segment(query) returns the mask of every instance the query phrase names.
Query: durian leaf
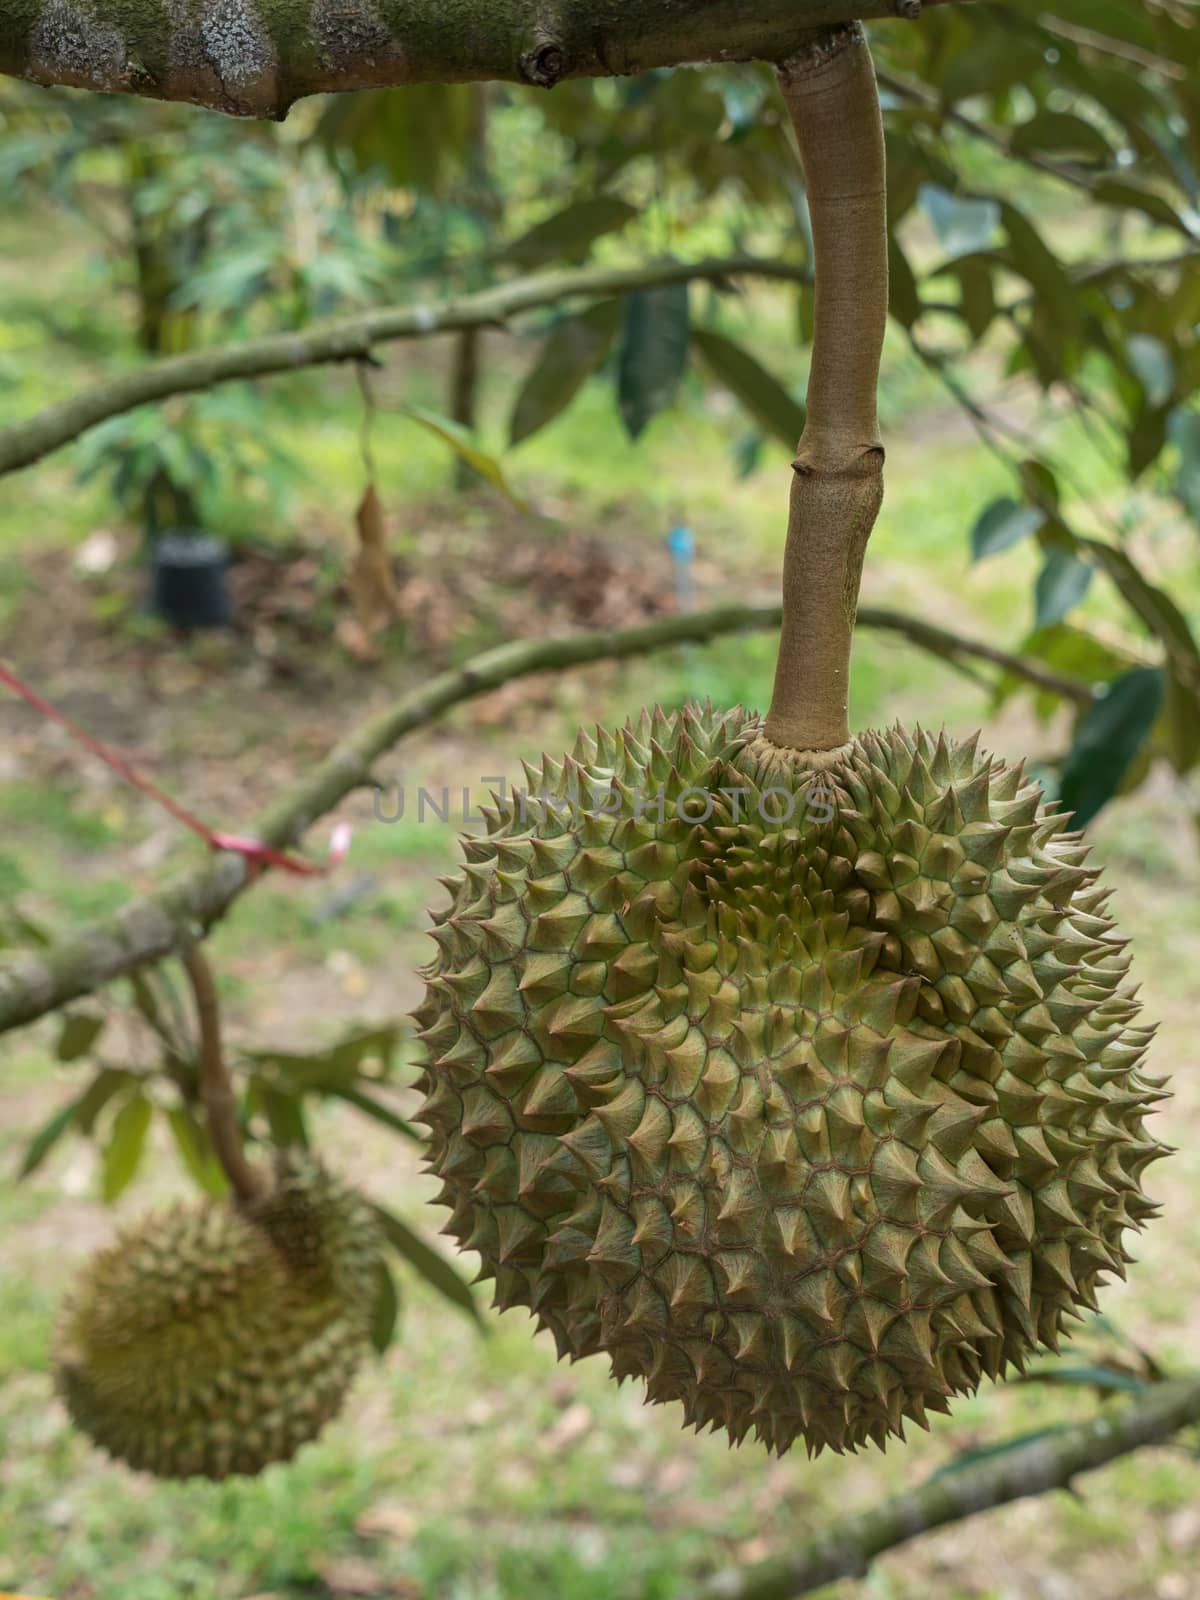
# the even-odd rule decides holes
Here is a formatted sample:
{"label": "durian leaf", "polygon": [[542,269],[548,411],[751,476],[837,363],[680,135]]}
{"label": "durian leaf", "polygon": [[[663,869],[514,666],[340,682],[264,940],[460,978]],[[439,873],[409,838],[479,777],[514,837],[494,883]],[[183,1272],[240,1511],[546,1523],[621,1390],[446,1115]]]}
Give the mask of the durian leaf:
{"label": "durian leaf", "polygon": [[148,976],[144,973],[136,972],[130,975],[129,981],[135,1005],[139,1012],[155,1031],[159,1031],[163,1026],[159,1002]]}
{"label": "durian leaf", "polygon": [[[1065,621],[1060,621],[1047,628],[1033,631],[1022,641],[1018,653],[1088,685],[1109,682],[1138,663],[1135,657],[1116,649],[1112,645]],[[992,709],[999,709],[1014,693],[1031,688],[1028,682],[1007,671],[999,679]],[[1036,689],[1035,706],[1039,717],[1045,719],[1062,703],[1058,695],[1047,689]]]}
{"label": "durian leaf", "polygon": [[1105,572],[1119,593],[1147,629],[1164,644],[1168,666],[1167,703],[1167,745],[1170,758],[1178,773],[1187,774],[1200,760],[1200,649],[1185,614],[1167,592],[1147,579],[1128,552],[1116,546],[1074,535],[1062,524],[1055,525],[1056,540],[1082,552]]}
{"label": "durian leaf", "polygon": [[1109,685],[1106,694],[1079,720],[1074,742],[1063,769],[1059,795],[1061,807],[1074,813],[1074,826],[1085,827],[1120,788],[1123,777],[1149,737],[1163,703],[1165,683],[1162,669],[1155,667],[1138,667],[1126,673]]}
{"label": "durian leaf", "polygon": [[395,1277],[387,1263],[380,1260],[377,1271],[378,1285],[371,1327],[371,1342],[377,1353],[382,1355],[393,1341],[400,1309],[400,1297]]}
{"label": "durian leaf", "polygon": [[288,1093],[303,1093],[309,1091],[336,1092],[359,1077],[365,1062],[376,1058],[386,1072],[390,1070],[401,1034],[400,1028],[389,1027],[357,1031],[319,1052],[299,1053],[276,1051],[245,1051],[245,1059],[259,1069],[259,1076],[267,1079],[267,1085]]}
{"label": "durian leaf", "polygon": [[621,230],[638,215],[638,208],[614,195],[598,195],[577,200],[537,225],[502,250],[500,258],[527,269],[558,260],[582,262],[597,239]]}
{"label": "durian leaf", "polygon": [[992,501],[978,516],[970,535],[972,560],[977,561],[1010,548],[1038,531],[1046,518],[1038,508],[1020,505],[1010,497],[1004,496]]}
{"label": "durian leaf", "polygon": [[204,1192],[217,1196],[227,1194],[229,1187],[228,1180],[213,1150],[207,1131],[188,1106],[171,1107],[165,1113],[178,1150],[192,1178]]}
{"label": "durian leaf", "polygon": [[748,351],[731,339],[713,329],[692,329],[691,340],[712,373],[742,404],[763,430],[778,439],[790,450],[794,450],[807,421],[805,407]]}
{"label": "durian leaf", "polygon": [[75,1125],[82,1134],[91,1136],[100,1113],[120,1089],[139,1083],[138,1075],[125,1070],[105,1066],[96,1075],[75,1104]]}
{"label": "durian leaf", "polygon": [[57,1058],[60,1062],[69,1063],[80,1059],[88,1054],[104,1030],[107,1020],[103,1014],[84,1011],[77,1011],[64,1016],[56,1049]]}
{"label": "durian leaf", "polygon": [[392,1247],[427,1282],[447,1299],[470,1315],[484,1334],[489,1331],[470,1287],[450,1261],[399,1218],[381,1206],[374,1206],[374,1210]]}
{"label": "durian leaf", "polygon": [[1173,599],[1163,590],[1149,581],[1126,551],[1105,543],[1088,539],[1077,539],[1076,543],[1089,553],[1105,571],[1126,601],[1144,623],[1164,644],[1170,652],[1179,656],[1193,682],[1200,683],[1200,649],[1185,616]]}
{"label": "durian leaf", "polygon": [[911,330],[922,315],[923,306],[917,281],[907,258],[894,234],[890,234],[888,243],[889,261],[889,313],[906,329]]}
{"label": "durian leaf", "polygon": [[1043,628],[1059,621],[1083,599],[1091,583],[1094,569],[1090,563],[1082,560],[1071,552],[1056,545],[1048,551],[1035,588],[1035,627]]}
{"label": "durian leaf", "polygon": [[103,1154],[101,1192],[106,1203],[112,1203],[122,1194],[136,1176],[143,1155],[152,1112],[150,1101],[140,1092],[129,1099],[117,1113]]}
{"label": "durian leaf", "polygon": [[624,330],[618,365],[618,406],[629,436],[636,441],[652,419],[672,403],[687,368],[690,342],[689,337],[690,316],[688,287],[686,283],[636,291],[626,298]]}
{"label": "durian leaf", "polygon": [[622,303],[616,298],[598,303],[577,316],[562,318],[554,324],[516,399],[510,421],[509,438],[512,447],[528,439],[565,412],[588,379],[602,366],[612,347],[620,321]]}
{"label": "durian leaf", "polygon": [[272,1142],[279,1148],[308,1148],[310,1142],[302,1103],[297,1096],[257,1083],[254,1087],[269,1125]]}
{"label": "durian leaf", "polygon": [[18,1173],[19,1179],[24,1179],[38,1170],[61,1139],[72,1127],[80,1097],[58,1110],[44,1123],[27,1146]]}
{"label": "durian leaf", "polygon": [[1031,1369],[1017,1378],[1016,1382],[1030,1384],[1035,1383],[1058,1384],[1090,1387],[1102,1394],[1140,1392],[1147,1387],[1145,1381],[1130,1373],[1115,1368],[1097,1365],[1052,1365],[1043,1368]]}
{"label": "durian leaf", "polygon": [[1039,1441],[1052,1438],[1072,1430],[1074,1424],[1062,1423],[1020,1434],[994,1444],[967,1450],[962,1452],[933,1472],[927,1481],[932,1482],[949,1477],[960,1471],[990,1459],[994,1459]]}
{"label": "durian leaf", "polygon": [[420,1145],[424,1145],[426,1139],[417,1127],[403,1118],[390,1107],[375,1098],[358,1085],[339,1085],[331,1088],[330,1093],[352,1105],[376,1121]]}
{"label": "durian leaf", "polygon": [[529,512],[530,505],[510,484],[499,461],[481,447],[471,432],[454,421],[421,407],[409,406],[401,409],[401,414],[417,423],[448,446],[458,458],[469,466],[481,477],[491,484],[518,510]]}

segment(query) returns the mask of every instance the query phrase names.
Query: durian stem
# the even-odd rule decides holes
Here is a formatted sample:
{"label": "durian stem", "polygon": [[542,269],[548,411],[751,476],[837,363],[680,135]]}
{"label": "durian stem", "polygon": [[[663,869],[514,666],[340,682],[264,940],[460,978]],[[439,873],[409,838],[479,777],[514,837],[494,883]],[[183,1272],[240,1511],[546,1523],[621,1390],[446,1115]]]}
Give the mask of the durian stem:
{"label": "durian stem", "polygon": [[773,699],[765,727],[766,738],[779,747],[828,751],[849,742],[848,694],[851,645],[865,549],[883,500],[883,452],[878,424],[877,395],[889,295],[885,147],[877,83],[865,34],[856,22],[825,31],[800,54],[778,65],[778,75],[799,143],[809,200],[815,255],[815,325],[806,426],[795,457],[783,585],[784,621]]}
{"label": "durian stem", "polygon": [[225,1061],[221,1031],[220,1004],[212,969],[197,944],[190,942],[181,946],[180,957],[193,993],[199,1033],[200,1052],[199,1075],[200,1094],[214,1151],[237,1199],[244,1205],[252,1204],[263,1196],[268,1186],[265,1176],[246,1159],[237,1118],[237,1100]]}

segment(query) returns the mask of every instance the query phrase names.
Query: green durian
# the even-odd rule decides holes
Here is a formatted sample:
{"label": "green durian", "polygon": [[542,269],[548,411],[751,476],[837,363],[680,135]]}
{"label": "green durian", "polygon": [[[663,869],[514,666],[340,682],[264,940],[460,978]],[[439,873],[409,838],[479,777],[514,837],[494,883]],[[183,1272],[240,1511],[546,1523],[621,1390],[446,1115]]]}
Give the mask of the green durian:
{"label": "green durian", "polygon": [[693,707],[580,739],[572,755],[528,775],[550,802],[504,793],[483,837],[466,840],[466,863],[432,932],[439,949],[417,1019],[428,1054],[423,1114],[453,1238],[480,1257],[500,1307],[526,1306],[570,1359],[604,1351],[617,1378],[642,1377],[651,1401],[681,1401],[687,1421],[784,1450],[801,1437],[812,1452],[879,1443],[1046,1347],[1127,1261],[1123,1235],[1154,1212],[1139,1186],[1143,1168],[1164,1151],[1142,1128],[1160,1084],[1138,1070],[1152,1030],[1139,1026],[1128,961],[1083,846],[1030,780],[965,743],[894,729],[809,758],[771,746],[750,714]]}
{"label": "green durian", "polygon": [[247,1207],[213,1198],[172,1208],[142,1220],[91,1259],[65,1301],[56,1329],[54,1363],[57,1386],[76,1425],[114,1458],[163,1478],[255,1474],[271,1462],[288,1460],[338,1412],[370,1343],[371,1318],[379,1286],[382,1244],[372,1212],[360,1197],[308,1157],[280,1156],[271,1193]]}

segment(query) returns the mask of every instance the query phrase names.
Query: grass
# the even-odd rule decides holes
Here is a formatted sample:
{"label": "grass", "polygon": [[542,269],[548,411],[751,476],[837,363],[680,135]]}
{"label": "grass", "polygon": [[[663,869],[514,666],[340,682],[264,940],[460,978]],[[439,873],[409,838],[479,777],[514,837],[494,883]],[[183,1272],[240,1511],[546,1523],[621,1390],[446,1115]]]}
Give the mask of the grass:
{"label": "grass", "polygon": [[[958,1450],[1093,1410],[1090,1396],[1030,1386],[985,1391],[904,1449],[859,1457],[777,1461],[681,1433],[676,1416],[611,1383],[597,1361],[564,1370],[520,1315],[490,1321],[486,1340],[407,1273],[398,1342],[364,1377],[346,1414],[294,1464],[230,1485],[152,1485],[102,1461],[69,1427],[47,1372],[54,1309],[75,1264],[146,1204],[186,1187],[159,1118],[143,1178],[111,1214],[97,1200],[97,1158],[90,1144],[65,1142],[27,1184],[8,1182],[33,1130],[77,1089],[87,1065],[51,1066],[54,1029],[45,1024],[0,1044],[0,1588],[62,1600],[315,1600],[348,1594],[474,1600],[675,1600],[717,1565],[756,1560],[929,1473]],[[212,940],[235,1042],[309,1048],[356,1020],[397,1018],[417,998],[425,908],[458,850],[454,823],[378,823],[362,793],[345,807],[357,830],[351,863],[326,884],[269,881],[249,895]],[[1200,1158],[1194,1152],[1200,1093],[1189,1077],[1200,944],[1200,869],[1183,799],[1160,782],[1113,807],[1094,832],[1120,889],[1120,916],[1136,940],[1149,1010],[1164,1020],[1156,1061],[1179,1074],[1163,1130],[1181,1150],[1154,1185],[1169,1219],[1147,1233],[1141,1262],[1106,1302],[1121,1327],[1169,1364],[1192,1362],[1200,1317]],[[891,1600],[1186,1598],[1200,1532],[1184,1518],[1200,1496],[1200,1464],[1181,1448],[1124,1460],[1067,1495],[1014,1507],[886,1558],[858,1593]],[[695,526],[702,555],[725,562],[739,593],[771,595],[778,581],[786,455],[769,451],[762,471],[739,482],[729,456],[743,425],[727,405],[692,386],[635,450],[623,438],[607,388],[597,381],[561,420],[512,457],[515,481],[623,546],[647,548],[679,517]],[[1032,550],[970,568],[965,537],[976,513],[1008,480],[901,344],[888,357],[889,501],[868,562],[866,596],[1012,645],[1029,621]],[[105,686],[166,785],[222,814],[251,815],[288,775],[342,732],[354,709],[334,691],[257,687],[246,662],[181,649],[162,701],[142,695],[126,666],[140,639],[118,635]],[[102,914],[199,854],[140,800],[111,789],[54,738],[22,734],[17,775],[0,789],[0,889],[56,928]],[[673,703],[693,694],[762,706],[771,688],[773,641],[753,636],[573,676],[497,721],[468,706],[404,748],[405,785],[458,786],[569,742],[578,721],[617,720],[647,699]],[[4,218],[1,422],[67,391],[127,352],[120,327],[82,344],[65,320],[49,361],[37,358],[46,301],[83,303],[80,233],[55,221],[60,249],[45,250],[46,219]],[[348,538],[362,479],[353,381],[335,373],[266,386],[263,421],[306,466],[295,492],[294,525],[316,544]],[[1054,744],[1016,700],[995,720],[979,687],[894,639],[864,631],[857,651],[853,710],[857,723],[919,718],[963,728],[986,721],[989,743],[1006,755]],[[113,513],[100,490],[77,490],[66,458],[11,479],[0,507],[0,566],[15,573],[49,543],[63,556]],[[415,1154],[346,1107],[318,1118],[321,1149],[416,1226],[437,1228]],[[384,497],[406,520],[397,544],[416,550],[421,503],[443,495],[448,462],[425,432],[384,411],[375,430]],[[382,399],[438,403],[443,352],[404,350],[379,380]],[[493,333],[484,436],[497,445],[526,347]],[[783,299],[754,293],[729,324],[776,364],[789,310]],[[1052,436],[1104,497],[1118,484],[1067,425]],[[354,686],[377,703],[418,663],[389,661]],[[35,607],[52,623],[56,594],[27,580],[0,608]],[[1105,626],[1124,625],[1116,599],[1097,582],[1086,613]],[[294,528],[254,526],[246,509],[231,508],[230,531],[281,536]],[[473,498],[453,514],[487,529],[494,511]],[[52,280],[28,286],[28,262],[52,260]],[[1178,572],[1184,596],[1199,592],[1191,569]]]}

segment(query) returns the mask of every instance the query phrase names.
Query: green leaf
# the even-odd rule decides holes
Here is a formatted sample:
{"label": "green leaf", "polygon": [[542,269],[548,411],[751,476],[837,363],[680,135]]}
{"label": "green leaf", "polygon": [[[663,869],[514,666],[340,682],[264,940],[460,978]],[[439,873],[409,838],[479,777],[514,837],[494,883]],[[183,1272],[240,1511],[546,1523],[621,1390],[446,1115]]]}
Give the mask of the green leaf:
{"label": "green leaf", "polygon": [[1042,110],[1013,130],[1010,143],[1015,154],[1042,154],[1107,165],[1112,161],[1114,153],[1108,141],[1095,125],[1072,113]]}
{"label": "green leaf", "polygon": [[511,487],[499,462],[482,448],[468,429],[449,419],[420,407],[411,406],[401,408],[401,414],[418,423],[434,436],[449,446],[456,456],[497,489],[519,510],[529,512],[529,503]]}
{"label": "green leaf", "polygon": [[576,201],[536,226],[503,249],[500,258],[527,269],[562,259],[580,263],[598,238],[622,229],[639,214],[638,208],[615,196],[600,195]]}
{"label": "green leaf", "polygon": [[689,347],[689,291],[686,283],[632,292],[626,299],[624,330],[618,365],[618,398],[620,413],[631,438],[636,440],[653,418],[672,403],[687,367]]}
{"label": "green leaf", "polygon": [[242,1057],[255,1066],[257,1080],[265,1086],[287,1094],[303,1094],[307,1092],[335,1093],[356,1082],[366,1061],[377,1059],[386,1071],[390,1068],[401,1032],[397,1026],[384,1028],[359,1029],[319,1051],[308,1053],[292,1053],[280,1051],[245,1051]]}
{"label": "green leaf", "polygon": [[131,990],[136,1008],[143,1017],[156,1031],[160,1031],[163,1025],[157,996],[146,974],[139,972],[134,972],[129,979]]}
{"label": "green leaf", "polygon": [[488,1331],[471,1289],[449,1260],[400,1219],[382,1207],[374,1206],[374,1210],[392,1247],[427,1282],[452,1303],[469,1314],[484,1332]]}
{"label": "green leaf", "polygon": [[1126,773],[1147,740],[1163,705],[1164,675],[1160,668],[1140,667],[1129,671],[1110,685],[1102,698],[1081,718],[1063,771],[1060,789],[1061,808],[1074,813],[1074,826],[1085,827],[1118,790]]}
{"label": "green leaf", "polygon": [[1028,1370],[1017,1377],[1016,1382],[1026,1384],[1039,1383],[1084,1386],[1094,1389],[1100,1393],[1136,1393],[1147,1389],[1145,1381],[1119,1369],[1096,1365],[1076,1365],[1054,1364]]}
{"label": "green leaf", "polygon": [[1194,519],[1200,522],[1200,412],[1179,407],[1170,414],[1167,431],[1169,440],[1179,453],[1180,462],[1174,481],[1174,492]]}
{"label": "green leaf", "polygon": [[621,301],[611,298],[578,315],[556,321],[517,397],[510,422],[510,445],[515,446],[538,432],[565,411],[588,379],[602,366],[613,345],[621,315]]}
{"label": "green leaf", "polygon": [[82,1134],[90,1136],[101,1112],[120,1089],[139,1083],[137,1075],[122,1069],[105,1067],[98,1072],[75,1105],[75,1124]]}
{"label": "green leaf", "polygon": [[1106,572],[1122,596],[1152,633],[1161,639],[1170,653],[1178,657],[1185,674],[1194,685],[1200,685],[1200,652],[1185,615],[1168,594],[1147,580],[1127,552],[1115,546],[1084,538],[1076,538],[1075,545],[1087,551]]}
{"label": "green leaf", "polygon": [[1092,581],[1093,569],[1090,563],[1081,559],[1070,551],[1055,545],[1047,552],[1045,563],[1035,585],[1035,627],[1042,628],[1058,621],[1083,599]]}
{"label": "green leaf", "polygon": [[64,1018],[56,1049],[57,1060],[66,1063],[76,1061],[89,1053],[106,1026],[106,1019],[103,1014],[82,1011],[67,1014]]}
{"label": "green leaf", "polygon": [[1029,1445],[1047,1440],[1072,1429],[1073,1424],[1061,1423],[1023,1433],[993,1444],[963,1451],[932,1473],[927,1481],[932,1482],[952,1476],[961,1471],[986,1461],[998,1458]]}
{"label": "green leaf", "polygon": [[353,1106],[383,1125],[388,1127],[420,1145],[425,1145],[425,1137],[417,1127],[403,1118],[390,1107],[375,1098],[357,1085],[337,1085],[328,1091],[338,1098]]}
{"label": "green leaf", "polygon": [[743,405],[764,431],[780,440],[788,450],[794,450],[805,426],[806,414],[803,404],[794,398],[772,374],[766,370],[749,351],[724,335],[713,330],[694,328],[691,334],[692,341],[712,373]]}
{"label": "green leaf", "polygon": [[1191,240],[1192,235],[1172,205],[1155,192],[1126,181],[1105,179],[1095,185],[1093,192],[1097,201],[1123,211],[1138,210],[1154,220],[1183,234]]}
{"label": "green leaf", "polygon": [[997,312],[993,273],[993,260],[985,254],[963,256],[947,267],[958,279],[960,287],[959,312],[975,342],[981,340],[990,328]]}
{"label": "green leaf", "polygon": [[190,1107],[180,1105],[167,1109],[167,1119],[178,1150],[189,1173],[198,1186],[208,1194],[220,1197],[229,1191],[228,1180],[214,1152],[207,1131],[195,1116]]}
{"label": "green leaf", "polygon": [[[1019,654],[1088,685],[1105,683],[1136,664],[1136,659],[1065,621],[1031,632],[1020,645]],[[1030,689],[1028,682],[1007,671],[1002,677],[993,704],[998,709],[1013,693]],[[1047,717],[1061,706],[1061,697],[1051,691],[1038,688],[1035,692],[1035,705],[1039,717]]]}
{"label": "green leaf", "polygon": [[1061,336],[1077,324],[1079,319],[1078,296],[1064,265],[1046,244],[1040,233],[1016,206],[1005,200],[999,207],[1008,240],[1007,258],[1014,269],[1027,280],[1035,292],[1038,309],[1049,314],[1056,333]]}
{"label": "green leaf", "polygon": [[37,1132],[26,1148],[18,1173],[19,1180],[31,1175],[40,1168],[54,1148],[74,1123],[78,1100],[73,1101],[56,1111]]}
{"label": "green leaf", "polygon": [[339,165],[365,174],[381,170],[394,186],[436,195],[442,193],[466,165],[472,134],[471,84],[410,84],[401,89],[364,90],[352,95],[328,95],[317,129],[317,137],[332,152]]}
{"label": "green leaf", "polygon": [[377,1290],[372,1316],[370,1336],[373,1347],[379,1355],[384,1354],[393,1340],[399,1315],[400,1303],[398,1288],[393,1274],[386,1261],[380,1261],[377,1271]]}
{"label": "green leaf", "polygon": [[1173,599],[1163,590],[1148,581],[1126,550],[1097,541],[1075,537],[1075,547],[1086,550],[1097,565],[1101,566],[1125,602],[1166,649],[1168,672],[1166,700],[1168,754],[1177,772],[1185,774],[1200,761],[1200,652],[1187,619]]}
{"label": "green leaf", "polygon": [[1038,531],[1045,519],[1041,510],[1021,505],[1009,497],[1000,497],[989,504],[978,518],[971,532],[972,561],[977,561],[1012,547]]}
{"label": "green leaf", "polygon": [[257,1083],[253,1088],[269,1124],[272,1142],[278,1148],[308,1148],[310,1142],[302,1102],[294,1095]]}
{"label": "green leaf", "polygon": [[103,1154],[101,1191],[106,1204],[115,1201],[135,1177],[143,1155],[152,1112],[150,1101],[140,1092],[128,1100],[117,1113]]}
{"label": "green leaf", "polygon": [[889,312],[905,329],[912,329],[922,315],[923,307],[917,282],[907,258],[894,236],[889,236]]}

